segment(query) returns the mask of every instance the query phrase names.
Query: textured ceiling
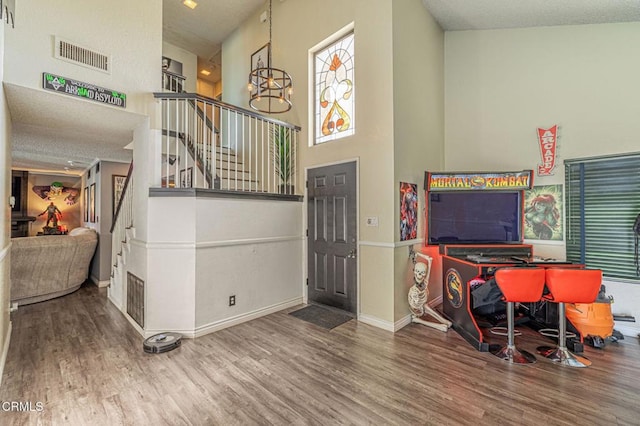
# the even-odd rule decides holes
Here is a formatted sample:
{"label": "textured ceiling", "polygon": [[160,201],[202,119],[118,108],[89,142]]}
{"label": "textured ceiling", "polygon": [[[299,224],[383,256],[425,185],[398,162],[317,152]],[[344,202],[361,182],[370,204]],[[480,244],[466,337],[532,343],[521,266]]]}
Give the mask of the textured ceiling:
{"label": "textured ceiling", "polygon": [[424,5],[444,30],[469,30],[549,26],[606,23],[640,21],[640,0],[422,0]]}
{"label": "textured ceiling", "polygon": [[132,152],[124,147],[132,141],[133,129],[144,120],[143,116],[71,97],[4,83],[4,88],[12,120],[12,168],[49,173],[62,172],[78,175],[92,163],[98,160],[122,162],[131,162]]}
{"label": "textured ceiling", "polygon": [[[48,172],[63,172],[66,166],[70,173],[80,174],[88,165],[98,160],[130,162],[132,152],[124,148],[132,140],[132,131],[143,118],[136,114],[62,95],[24,88],[5,83],[4,87],[12,119],[13,135],[12,168]],[[445,30],[465,30],[640,21],[640,0],[422,0],[424,5]],[[192,10],[182,5],[181,0],[163,0],[163,38],[167,42],[196,54],[199,59],[199,68],[206,67],[213,71],[211,77],[215,82],[219,77],[221,43],[236,27],[259,8],[266,7],[266,0],[199,0],[198,6]]]}

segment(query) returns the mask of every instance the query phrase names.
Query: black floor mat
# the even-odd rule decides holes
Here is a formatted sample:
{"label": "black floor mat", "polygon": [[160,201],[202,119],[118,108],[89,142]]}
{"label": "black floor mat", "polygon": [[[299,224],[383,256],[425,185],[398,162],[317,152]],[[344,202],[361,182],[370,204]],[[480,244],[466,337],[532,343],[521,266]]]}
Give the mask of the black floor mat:
{"label": "black floor mat", "polygon": [[311,305],[289,313],[295,317],[327,329],[332,329],[352,319],[352,316],[346,313],[342,313],[336,310],[326,308],[316,305]]}

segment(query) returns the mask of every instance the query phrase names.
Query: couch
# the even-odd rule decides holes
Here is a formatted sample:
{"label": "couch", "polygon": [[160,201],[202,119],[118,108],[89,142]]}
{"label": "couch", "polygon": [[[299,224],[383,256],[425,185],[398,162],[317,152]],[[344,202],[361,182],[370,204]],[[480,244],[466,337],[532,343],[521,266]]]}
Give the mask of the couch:
{"label": "couch", "polygon": [[90,262],[96,250],[98,239],[97,233],[91,228],[75,228],[66,235],[51,235],[16,238],[12,239],[10,267],[11,290],[10,301],[19,305],[34,303],[65,295],[77,290],[88,277]]}

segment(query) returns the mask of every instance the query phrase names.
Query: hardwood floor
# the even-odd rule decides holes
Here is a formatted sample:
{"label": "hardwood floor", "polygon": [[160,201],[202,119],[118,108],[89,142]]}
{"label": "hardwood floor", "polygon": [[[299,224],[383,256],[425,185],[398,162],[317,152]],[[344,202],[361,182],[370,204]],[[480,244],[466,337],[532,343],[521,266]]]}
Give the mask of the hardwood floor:
{"label": "hardwood floor", "polygon": [[[629,338],[600,350],[587,347],[585,353],[594,363],[587,369],[570,369],[542,359],[530,366],[509,365],[490,354],[477,352],[452,329],[447,334],[414,323],[394,334],[352,320],[329,331],[290,316],[284,311],[193,340],[188,339],[176,350],[162,354],[144,354],[141,338],[107,300],[104,291],[89,285],[66,297],[23,307],[13,314],[13,333],[0,394],[3,407],[10,401],[31,402],[34,411],[41,402],[43,410],[26,412],[0,411],[0,424],[85,425],[244,425],[248,424],[303,425],[364,424],[391,425],[640,425],[640,346],[637,339]],[[551,342],[528,332],[515,341],[523,349],[534,351],[536,346]]]}

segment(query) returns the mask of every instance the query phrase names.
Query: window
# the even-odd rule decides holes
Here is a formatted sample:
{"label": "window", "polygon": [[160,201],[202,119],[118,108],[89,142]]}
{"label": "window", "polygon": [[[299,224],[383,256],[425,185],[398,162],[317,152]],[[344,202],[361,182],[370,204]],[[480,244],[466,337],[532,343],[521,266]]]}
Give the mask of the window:
{"label": "window", "polygon": [[623,156],[585,160],[565,161],[565,169],[567,228],[567,240],[566,245],[567,259],[574,262],[584,263],[587,267],[601,269],[606,277],[640,282],[634,262],[634,242],[633,225],[636,217],[640,211],[640,155]]}
{"label": "window", "polygon": [[315,133],[315,143],[318,144],[348,136],[354,135],[355,129],[354,60],[354,33],[352,32],[327,46],[317,51],[314,56],[314,73],[315,99],[314,103]]}

